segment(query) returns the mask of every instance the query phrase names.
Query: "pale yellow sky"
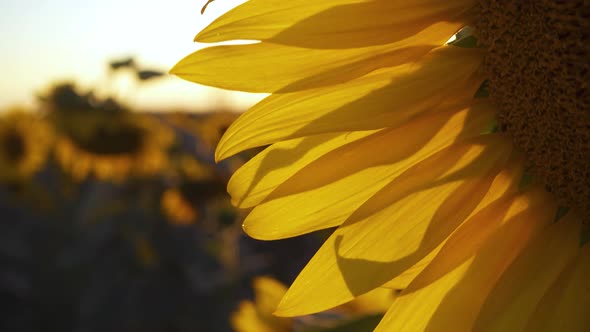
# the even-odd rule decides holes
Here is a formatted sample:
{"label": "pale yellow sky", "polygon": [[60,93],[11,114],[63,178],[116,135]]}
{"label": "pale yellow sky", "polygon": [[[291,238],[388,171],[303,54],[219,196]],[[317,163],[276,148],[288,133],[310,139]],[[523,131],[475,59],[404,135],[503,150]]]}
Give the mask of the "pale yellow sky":
{"label": "pale yellow sky", "polygon": [[50,83],[69,80],[77,82],[84,87],[94,87],[103,92],[112,92],[138,109],[159,110],[166,108],[196,109],[200,105],[247,107],[263,96],[235,93],[200,86],[172,77],[139,85],[122,75],[115,79],[108,77],[107,64],[109,60],[131,56],[142,66],[166,71],[183,57],[206,45],[194,43],[193,39],[197,32],[221,14],[245,0],[218,0],[211,3],[203,16],[199,13],[206,0],[113,0],[91,1],[67,0],[0,0],[0,73],[0,110],[16,104],[33,104],[35,93],[41,93]]}

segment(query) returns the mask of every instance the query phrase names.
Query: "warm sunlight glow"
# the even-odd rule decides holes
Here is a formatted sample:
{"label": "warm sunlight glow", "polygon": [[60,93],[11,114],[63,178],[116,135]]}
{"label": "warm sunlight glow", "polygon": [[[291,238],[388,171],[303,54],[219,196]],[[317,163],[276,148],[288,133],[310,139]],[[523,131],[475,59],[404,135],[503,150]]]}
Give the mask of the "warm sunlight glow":
{"label": "warm sunlight glow", "polygon": [[243,1],[215,1],[209,5],[203,16],[200,12],[206,0],[177,0],[173,6],[164,1],[108,0],[94,2],[67,0],[44,1],[22,0],[5,0],[1,4],[0,37],[4,42],[0,48],[0,71],[3,77],[0,81],[0,109],[17,104],[31,104],[40,93],[52,82],[68,80],[77,82],[84,87],[111,92],[138,109],[159,111],[172,108],[193,110],[199,107],[233,106],[245,107],[260,99],[259,95],[238,94],[194,85],[172,77],[147,82],[140,87],[136,84],[111,85],[104,87],[109,80],[108,61],[133,56],[140,66],[166,72],[183,56],[204,46],[191,42],[196,34],[215,18]]}

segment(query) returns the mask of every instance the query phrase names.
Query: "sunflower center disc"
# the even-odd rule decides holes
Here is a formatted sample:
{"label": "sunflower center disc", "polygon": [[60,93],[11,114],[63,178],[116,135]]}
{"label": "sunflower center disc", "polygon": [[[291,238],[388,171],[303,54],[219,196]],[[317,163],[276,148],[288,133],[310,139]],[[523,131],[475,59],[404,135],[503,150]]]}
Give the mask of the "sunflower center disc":
{"label": "sunflower center disc", "polygon": [[18,162],[24,158],[25,152],[25,143],[24,139],[19,132],[15,130],[9,132],[4,139],[4,149],[7,157],[9,161],[14,162]]}
{"label": "sunflower center disc", "polygon": [[100,155],[120,155],[137,153],[142,147],[144,135],[145,134],[140,128],[129,125],[106,125],[97,128],[91,138],[85,141],[77,141],[78,144],[85,149],[93,153]]}
{"label": "sunflower center disc", "polygon": [[590,2],[583,0],[525,0],[519,1],[479,0],[479,19],[477,26],[480,41],[489,51],[484,62],[484,68],[489,79],[490,97],[499,109],[498,120],[501,129],[510,134],[517,149],[525,153],[534,176],[546,186],[547,190],[554,193],[561,205],[578,210],[586,221],[590,220],[590,17]]}

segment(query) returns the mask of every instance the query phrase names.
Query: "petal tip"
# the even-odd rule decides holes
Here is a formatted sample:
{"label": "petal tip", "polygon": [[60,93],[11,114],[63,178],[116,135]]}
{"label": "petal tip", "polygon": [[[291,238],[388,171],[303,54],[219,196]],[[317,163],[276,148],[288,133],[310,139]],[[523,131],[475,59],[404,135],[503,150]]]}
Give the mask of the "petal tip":
{"label": "petal tip", "polygon": [[220,34],[215,32],[214,32],[208,27],[196,34],[193,40],[194,42],[205,43],[209,43],[221,41],[214,38]]}
{"label": "petal tip", "polygon": [[242,144],[244,138],[239,135],[236,138],[235,133],[239,130],[236,130],[236,124],[239,120],[239,118],[233,122],[221,138],[219,142],[215,151],[215,158],[216,162],[222,161],[239,153],[245,150],[244,148],[240,148],[240,144]]}
{"label": "petal tip", "polygon": [[182,78],[183,74],[183,69],[185,65],[185,59],[187,58],[183,58],[174,65],[168,72],[169,75],[174,75],[178,77]]}
{"label": "petal tip", "polygon": [[293,310],[293,306],[285,305],[286,295],[285,294],[281,300],[275,311],[273,313],[274,316],[281,317],[291,317],[298,316],[298,314]]}
{"label": "petal tip", "polygon": [[277,240],[285,237],[280,236],[281,234],[276,232],[271,226],[263,222],[259,218],[253,219],[252,217],[253,215],[251,211],[242,224],[242,228],[244,232],[250,237],[257,240],[268,241]]}
{"label": "petal tip", "polygon": [[316,308],[312,308],[305,304],[306,302],[301,303],[293,302],[293,298],[289,296],[289,293],[293,291],[290,287],[282,298],[276,309],[272,314],[279,317],[288,317],[303,316],[319,312]]}
{"label": "petal tip", "polygon": [[231,148],[226,146],[226,144],[224,144],[223,140],[221,140],[216,148],[214,158],[216,163],[217,163],[226,159],[232,156],[233,155],[231,152]]}
{"label": "petal tip", "polygon": [[254,239],[260,240],[264,240],[264,239],[260,237],[260,233],[259,235],[254,226],[253,228],[250,222],[249,221],[247,216],[246,219],[242,224],[242,229],[246,235],[247,234],[250,237]]}
{"label": "petal tip", "polygon": [[248,221],[248,217],[246,217],[246,219],[242,224],[242,228],[243,232],[253,239],[262,240],[258,235],[256,231]]}
{"label": "petal tip", "polygon": [[279,310],[278,308],[277,310],[276,310],[272,313],[274,316],[281,317],[290,317],[293,315],[289,315],[284,312]]}
{"label": "petal tip", "polygon": [[193,39],[194,42],[204,42],[203,39],[203,31],[200,32],[196,35],[195,36]]}
{"label": "petal tip", "polygon": [[179,63],[175,64],[170,70],[169,68],[168,74],[171,75],[176,75],[178,71]]}
{"label": "petal tip", "polygon": [[225,159],[225,157],[224,152],[219,149],[219,146],[215,151],[214,157],[215,163],[219,163],[221,161]]}

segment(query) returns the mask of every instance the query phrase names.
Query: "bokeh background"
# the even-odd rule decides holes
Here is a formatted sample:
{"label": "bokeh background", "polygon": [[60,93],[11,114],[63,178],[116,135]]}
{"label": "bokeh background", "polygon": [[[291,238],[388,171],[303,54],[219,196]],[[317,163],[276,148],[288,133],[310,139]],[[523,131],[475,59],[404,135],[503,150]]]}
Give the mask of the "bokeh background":
{"label": "bokeh background", "polygon": [[202,0],[153,1],[119,0],[87,1],[65,0],[0,0],[0,166],[0,331],[237,331],[236,322],[246,331],[256,331],[260,319],[270,319],[270,331],[320,331],[333,328],[351,317],[358,317],[351,308],[300,320],[296,323],[269,318],[273,309],[258,306],[253,315],[247,312],[248,304],[267,293],[282,294],[330,231],[282,241],[262,242],[247,238],[240,228],[245,211],[234,210],[225,189],[231,173],[257,152],[247,152],[217,164],[212,156],[219,138],[235,118],[264,95],[238,93],[200,86],[169,76],[167,72],[179,59],[204,46],[191,42],[195,34],[215,18],[242,1],[213,1],[201,16]]}

